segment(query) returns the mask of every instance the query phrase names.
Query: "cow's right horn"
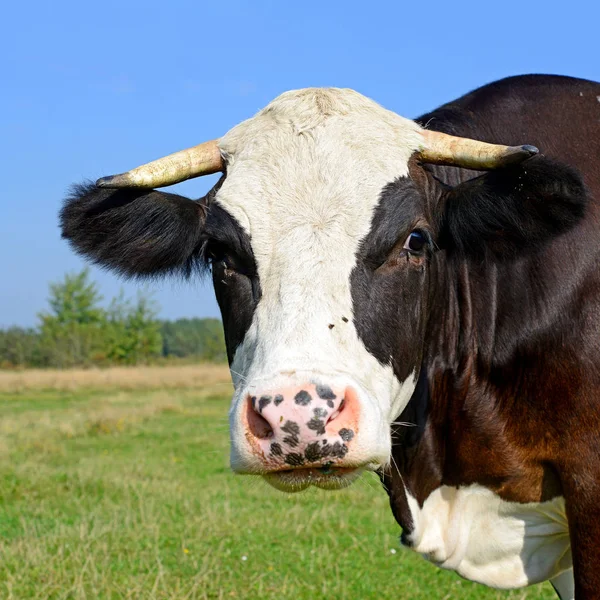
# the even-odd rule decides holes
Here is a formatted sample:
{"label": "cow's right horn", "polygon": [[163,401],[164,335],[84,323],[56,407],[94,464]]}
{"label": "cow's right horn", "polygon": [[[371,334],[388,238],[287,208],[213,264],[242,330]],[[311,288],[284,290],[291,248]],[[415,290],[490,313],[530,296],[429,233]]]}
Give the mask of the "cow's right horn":
{"label": "cow's right horn", "polygon": [[537,154],[539,150],[534,146],[529,145],[515,146],[498,145],[424,129],[421,132],[424,138],[425,143],[419,152],[419,157],[422,162],[436,164],[461,167],[477,170],[491,170],[501,167],[521,162]]}
{"label": "cow's right horn", "polygon": [[191,148],[180,151],[138,167],[125,173],[101,178],[96,183],[99,187],[108,188],[154,188],[172,185],[192,178],[219,172],[224,170],[224,162],[219,149],[217,140],[212,140]]}

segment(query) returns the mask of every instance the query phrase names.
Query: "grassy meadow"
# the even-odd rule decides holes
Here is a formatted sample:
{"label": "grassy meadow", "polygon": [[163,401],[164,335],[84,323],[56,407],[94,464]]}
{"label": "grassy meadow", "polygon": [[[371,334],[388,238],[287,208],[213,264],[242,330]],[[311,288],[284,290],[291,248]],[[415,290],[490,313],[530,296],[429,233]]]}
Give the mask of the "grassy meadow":
{"label": "grassy meadow", "polygon": [[555,598],[549,584],[509,593],[487,589],[436,568],[398,545],[399,528],[392,517],[385,494],[374,475],[365,476],[349,489],[333,493],[313,489],[296,495],[283,495],[257,479],[233,475],[228,469],[228,437],[227,416],[230,387],[227,369],[214,366],[179,366],[88,371],[42,371],[0,372],[0,599],[82,599],[86,598],[315,600],[319,598],[384,600],[446,598],[472,599]]}

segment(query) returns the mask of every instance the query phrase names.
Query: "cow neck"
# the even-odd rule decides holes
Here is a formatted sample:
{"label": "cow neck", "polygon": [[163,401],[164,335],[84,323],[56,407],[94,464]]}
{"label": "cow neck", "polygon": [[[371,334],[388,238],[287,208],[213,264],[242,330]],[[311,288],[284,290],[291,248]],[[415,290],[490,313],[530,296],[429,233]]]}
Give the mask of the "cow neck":
{"label": "cow neck", "polygon": [[[558,369],[565,356],[554,354],[552,338],[564,329],[564,307],[573,297],[582,274],[576,269],[559,273],[551,271],[553,254],[564,249],[550,248],[504,264],[473,262],[444,251],[435,254],[432,263],[432,282],[423,361],[416,389],[406,408],[392,427],[393,447],[391,464],[381,474],[395,517],[407,532],[411,530],[412,520],[406,497],[405,489],[421,504],[436,489],[443,485],[459,487],[477,484],[492,490],[505,500],[520,502],[539,502],[561,495],[560,485],[552,467],[543,465],[554,450],[532,443],[541,418],[546,419],[526,398],[542,395],[551,398],[568,394],[546,383],[548,369]],[[443,176],[444,170],[436,169],[435,176],[453,185],[473,174],[468,172],[461,175]]]}

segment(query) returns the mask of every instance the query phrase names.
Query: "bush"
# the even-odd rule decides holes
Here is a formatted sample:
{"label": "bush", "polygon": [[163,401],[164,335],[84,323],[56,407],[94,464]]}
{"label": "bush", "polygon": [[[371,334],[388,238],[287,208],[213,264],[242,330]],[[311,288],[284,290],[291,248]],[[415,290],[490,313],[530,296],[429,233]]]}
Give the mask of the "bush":
{"label": "bush", "polygon": [[67,368],[67,367],[118,364],[132,365],[144,364],[171,357],[180,359],[193,357],[200,361],[220,362],[227,360],[221,324],[217,319],[180,319],[173,322],[157,320],[158,307],[149,294],[139,293],[135,301],[128,300],[122,293],[111,301],[107,309],[101,307],[102,298],[95,282],[90,280],[89,271],[86,269],[76,274],[67,274],[63,281],[50,284],[49,310],[39,314],[40,323],[37,329],[13,327],[0,331],[0,368],[12,368],[29,366]]}

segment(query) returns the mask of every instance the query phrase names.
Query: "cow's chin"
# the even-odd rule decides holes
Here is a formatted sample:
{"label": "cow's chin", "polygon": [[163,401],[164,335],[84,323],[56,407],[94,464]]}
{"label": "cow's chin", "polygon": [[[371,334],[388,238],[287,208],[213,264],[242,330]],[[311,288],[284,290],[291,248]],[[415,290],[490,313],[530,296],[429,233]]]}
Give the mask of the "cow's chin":
{"label": "cow's chin", "polygon": [[268,483],[275,488],[281,491],[289,493],[293,493],[302,491],[311,486],[327,490],[337,490],[345,488],[349,486],[360,476],[364,469],[362,468],[333,468],[326,472],[321,469],[309,468],[304,469],[295,469],[287,471],[280,471],[262,475]]}

